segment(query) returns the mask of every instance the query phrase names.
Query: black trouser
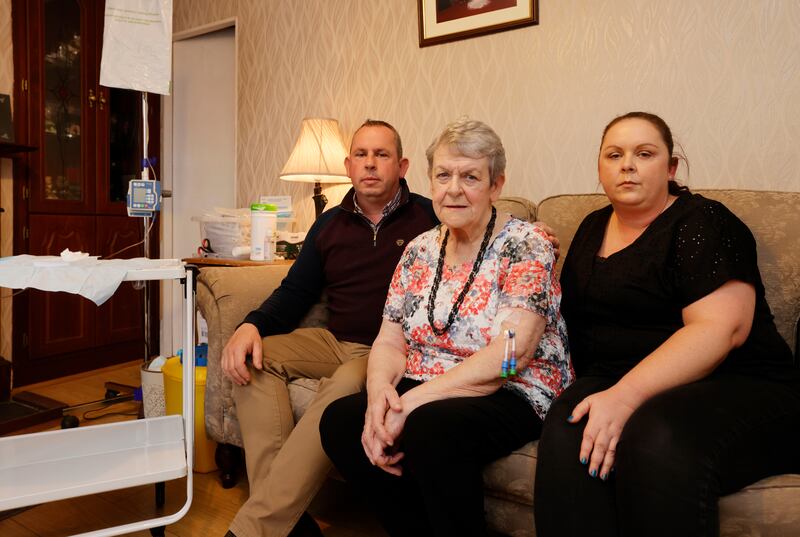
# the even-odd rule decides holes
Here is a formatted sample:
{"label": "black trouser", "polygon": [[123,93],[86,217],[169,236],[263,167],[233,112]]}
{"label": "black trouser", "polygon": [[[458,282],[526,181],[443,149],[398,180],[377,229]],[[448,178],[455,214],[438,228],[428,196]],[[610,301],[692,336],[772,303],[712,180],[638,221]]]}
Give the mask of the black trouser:
{"label": "black trouser", "polygon": [[778,383],[737,376],[717,376],[667,391],[649,400],[635,411],[624,428],[617,447],[616,468],[607,482],[589,476],[588,467],[579,463],[579,450],[586,418],[572,426],[566,419],[584,397],[614,385],[613,379],[593,377],[579,379],[553,404],[546,419],[539,446],[534,499],[537,537],[597,536],[715,536],[719,534],[718,498],[770,475],[800,472],[800,395],[797,390]]}
{"label": "black trouser", "polygon": [[[365,392],[340,399],[329,405],[322,417],[320,430],[323,447],[339,471],[364,497],[377,514],[391,536],[461,536],[486,535],[483,500],[482,470],[484,465],[505,455],[539,436],[542,424],[528,402],[504,388],[489,396],[453,398],[426,404],[413,411],[407,418],[400,442],[400,450],[406,454],[401,462],[403,476],[398,478],[372,465],[365,455],[360,439],[363,429],[367,400]],[[401,394],[420,383],[403,378],[396,389]]]}

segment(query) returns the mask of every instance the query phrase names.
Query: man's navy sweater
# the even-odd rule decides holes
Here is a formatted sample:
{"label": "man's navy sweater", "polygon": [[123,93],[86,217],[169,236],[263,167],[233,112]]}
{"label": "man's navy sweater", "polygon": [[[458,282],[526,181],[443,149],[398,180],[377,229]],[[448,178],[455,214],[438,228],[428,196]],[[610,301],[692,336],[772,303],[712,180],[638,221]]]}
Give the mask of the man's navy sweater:
{"label": "man's navy sweater", "polygon": [[243,322],[255,324],[262,336],[286,333],[294,329],[311,307],[320,300],[323,290],[327,295],[329,315],[328,328],[338,340],[371,345],[379,330],[382,319],[382,313],[392,275],[405,247],[411,239],[438,224],[429,199],[410,192],[405,180],[401,179],[401,204],[382,222],[376,234],[363,217],[355,212],[352,189],[345,196],[341,204],[323,213],[308,232],[299,256],[280,285],[260,307],[247,315]]}

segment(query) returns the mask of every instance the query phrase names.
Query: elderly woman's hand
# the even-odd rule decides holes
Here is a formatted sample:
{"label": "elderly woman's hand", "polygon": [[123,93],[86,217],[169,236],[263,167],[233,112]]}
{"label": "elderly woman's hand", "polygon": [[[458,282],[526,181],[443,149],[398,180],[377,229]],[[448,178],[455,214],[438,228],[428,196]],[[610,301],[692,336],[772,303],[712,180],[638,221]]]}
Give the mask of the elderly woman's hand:
{"label": "elderly woman's hand", "polygon": [[379,385],[368,385],[368,405],[365,418],[365,422],[370,424],[372,430],[378,439],[386,445],[392,445],[396,437],[387,432],[384,422],[387,413],[392,410],[397,411],[402,411],[402,405],[401,400],[393,384],[388,383],[383,383]]}
{"label": "elderly woman's hand", "polygon": [[640,405],[642,401],[638,394],[619,383],[604,391],[593,394],[587,397],[577,405],[568,419],[570,423],[578,423],[587,413],[589,417],[584,430],[579,459],[582,464],[588,464],[589,474],[593,477],[599,477],[605,481],[614,465],[615,459],[616,447],[623,429],[630,416]]}
{"label": "elderly woman's hand", "polygon": [[399,437],[403,430],[408,413],[402,409],[400,410],[390,409],[386,414],[384,423],[387,434],[391,437],[392,441],[389,445],[394,447],[394,443]]}
{"label": "elderly woman's hand", "polygon": [[379,467],[388,473],[399,476],[403,473],[397,463],[403,458],[403,453],[396,453],[392,452],[392,447],[387,445],[377,438],[369,422],[365,422],[365,426],[361,438],[362,445],[369,461],[374,465]]}
{"label": "elderly woman's hand", "polygon": [[385,446],[380,456],[376,458],[376,465],[388,473],[398,476],[402,476],[402,468],[399,464],[405,454],[397,450],[394,443],[400,435],[403,429],[407,415],[403,410],[397,411],[389,408],[385,417],[384,422],[385,429],[392,438],[392,444]]}
{"label": "elderly woman's hand", "polygon": [[371,463],[394,475],[401,475],[401,471],[396,465],[402,457],[402,453],[392,453],[392,447],[399,433],[394,420],[389,428],[386,422],[388,414],[402,412],[402,403],[394,385],[388,383],[368,384],[368,404],[365,417],[365,423],[361,440],[366,454]]}
{"label": "elderly woman's hand", "polygon": [[[372,464],[379,467],[388,473],[398,476],[402,476],[402,469],[398,464],[405,454],[395,450],[393,446],[387,444],[380,440],[377,436],[369,421],[365,421],[365,425],[361,440],[365,453]],[[397,415],[402,413],[389,410],[387,416],[387,422],[390,423],[389,428],[394,431],[401,431],[405,418],[403,417],[401,422],[397,422]]]}

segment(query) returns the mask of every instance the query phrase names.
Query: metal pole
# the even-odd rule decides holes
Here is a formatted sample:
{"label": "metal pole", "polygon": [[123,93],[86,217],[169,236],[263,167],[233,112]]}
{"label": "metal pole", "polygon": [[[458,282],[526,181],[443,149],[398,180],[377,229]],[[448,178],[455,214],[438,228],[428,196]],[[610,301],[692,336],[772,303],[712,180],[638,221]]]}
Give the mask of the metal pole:
{"label": "metal pole", "polygon": [[[142,144],[142,153],[143,157],[142,166],[142,179],[148,181],[149,177],[148,133],[149,135],[147,92],[142,92],[142,133],[143,137]],[[152,346],[150,326],[151,322],[150,299],[150,281],[144,281],[144,303],[145,361],[150,360]],[[149,258],[150,250],[150,238],[148,233],[150,225],[150,217],[143,217],[143,236],[144,256]]]}

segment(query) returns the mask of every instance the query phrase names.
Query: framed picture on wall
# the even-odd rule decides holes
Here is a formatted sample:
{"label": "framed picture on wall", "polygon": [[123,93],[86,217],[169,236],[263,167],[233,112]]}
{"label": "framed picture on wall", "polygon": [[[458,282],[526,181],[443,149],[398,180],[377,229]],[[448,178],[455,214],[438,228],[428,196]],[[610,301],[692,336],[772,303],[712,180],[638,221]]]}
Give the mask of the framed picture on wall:
{"label": "framed picture on wall", "polygon": [[419,40],[420,47],[422,47],[538,24],[538,0],[418,0]]}

